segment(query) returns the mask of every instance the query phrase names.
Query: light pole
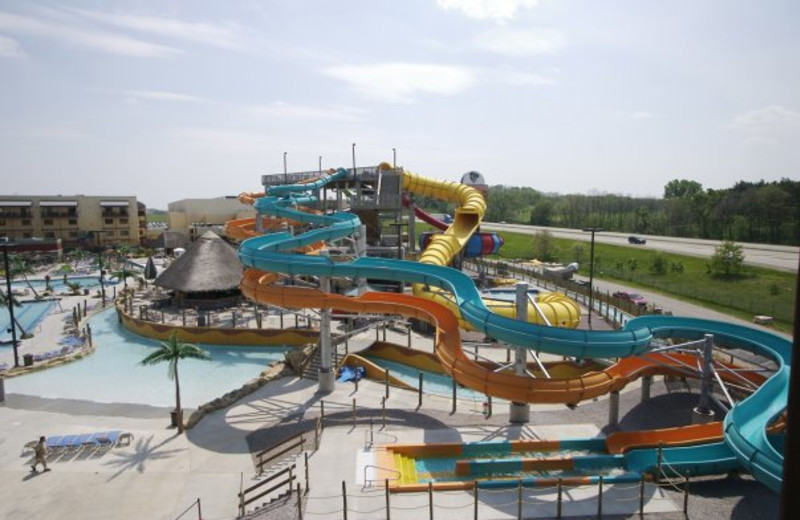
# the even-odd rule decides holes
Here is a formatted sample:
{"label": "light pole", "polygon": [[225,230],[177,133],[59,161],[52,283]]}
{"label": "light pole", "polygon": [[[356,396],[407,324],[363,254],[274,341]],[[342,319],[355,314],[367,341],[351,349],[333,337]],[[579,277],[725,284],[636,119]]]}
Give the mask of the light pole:
{"label": "light pole", "polygon": [[356,169],[356,162],[355,151],[356,143],[353,143],[352,146],[352,155],[353,173],[355,177]]}
{"label": "light pole", "polygon": [[287,160],[287,156],[288,152],[283,152],[283,158],[284,178],[284,184],[287,185],[288,183],[288,179]]}
{"label": "light pole", "polygon": [[604,231],[603,229],[598,227],[599,228],[584,228],[583,231],[591,233],[590,260],[590,268],[589,291],[589,308],[588,321],[589,329],[591,330],[593,306],[593,283],[594,259],[595,233]]}
{"label": "light pole", "polygon": [[396,148],[392,148],[393,154],[393,169],[396,169]]}
{"label": "light pole", "polygon": [[9,317],[9,322],[12,339],[12,344],[14,356],[14,366],[19,367],[18,345],[17,343],[15,319],[13,307],[14,303],[11,287],[11,276],[8,255],[8,247],[13,244],[6,242],[2,244],[4,255],[4,268],[7,291],[7,301]]}

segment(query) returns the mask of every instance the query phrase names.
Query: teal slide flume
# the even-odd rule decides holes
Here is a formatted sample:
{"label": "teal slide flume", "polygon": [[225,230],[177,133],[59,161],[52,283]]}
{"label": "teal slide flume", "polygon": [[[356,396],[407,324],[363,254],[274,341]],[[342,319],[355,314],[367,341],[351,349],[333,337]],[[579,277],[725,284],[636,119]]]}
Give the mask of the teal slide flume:
{"label": "teal slide flume", "polygon": [[[464,320],[489,336],[520,347],[580,358],[613,358],[634,355],[647,351],[653,337],[699,338],[706,333],[714,334],[716,343],[748,349],[774,359],[779,366],[778,371],[754,393],[734,406],[724,421],[725,443],[663,449],[664,462],[691,474],[725,472],[741,464],[774,491],[780,491],[783,457],[768,440],[766,427],[786,409],[791,342],[768,332],[723,322],[679,317],[647,316],[631,320],[621,331],[593,331],[548,327],[515,320],[492,313],[485,305],[471,279],[460,271],[447,267],[393,259],[361,258],[348,262],[335,262],[330,257],[292,254],[292,250],[320,241],[330,241],[358,233],[362,225],[357,216],[349,213],[318,215],[300,211],[297,206],[317,200],[309,195],[299,195],[346,176],[347,170],[341,169],[312,183],[272,187],[255,205],[259,213],[306,222],[317,227],[297,236],[284,232],[265,235],[249,239],[242,243],[239,250],[240,259],[247,267],[293,275],[362,278],[372,278],[422,284],[452,292]],[[655,464],[656,450],[633,450],[625,456],[630,470],[643,471]]]}

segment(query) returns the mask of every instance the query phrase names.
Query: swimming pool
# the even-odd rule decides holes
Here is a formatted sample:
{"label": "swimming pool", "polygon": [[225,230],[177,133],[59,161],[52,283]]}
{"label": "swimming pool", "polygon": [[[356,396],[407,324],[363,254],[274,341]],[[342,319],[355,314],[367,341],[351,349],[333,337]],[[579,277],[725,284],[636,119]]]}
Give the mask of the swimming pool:
{"label": "swimming pool", "polygon": [[[79,283],[82,288],[89,288],[100,287],[99,276],[68,276],[67,280],[71,283]],[[51,275],[50,285],[55,293],[69,292],[70,290],[63,281],[63,276]],[[30,285],[38,292],[43,292],[46,287],[46,281],[43,279],[29,279]],[[17,291],[21,291],[30,290],[27,282],[18,279],[12,283],[12,290]],[[106,281],[106,287],[113,284]]]}
{"label": "swimming pool", "polygon": [[[115,309],[108,309],[89,319],[97,352],[80,361],[6,380],[6,392],[50,398],[61,398],[110,403],[127,403],[169,407],[175,405],[174,382],[167,377],[167,364],[142,366],[138,363],[159,346],[159,341],[133,334],[118,325]],[[195,408],[239,387],[259,374],[271,362],[282,359],[287,347],[221,346],[199,344],[212,356],[212,361],[184,360],[179,365],[182,404],[186,407]]]}
{"label": "swimming pool", "polygon": [[[25,331],[33,332],[38,325],[50,312],[57,302],[53,301],[33,301],[23,303],[19,306],[14,306],[14,313],[15,319]],[[11,333],[7,331],[10,329],[10,318],[6,306],[0,306],[0,341],[10,343],[12,338]],[[17,339],[20,339],[21,333],[17,329]]]}

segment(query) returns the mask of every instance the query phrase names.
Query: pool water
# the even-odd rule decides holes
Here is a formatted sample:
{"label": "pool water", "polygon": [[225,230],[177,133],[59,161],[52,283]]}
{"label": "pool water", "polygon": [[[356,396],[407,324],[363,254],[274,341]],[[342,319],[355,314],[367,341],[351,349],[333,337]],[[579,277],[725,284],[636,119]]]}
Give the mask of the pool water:
{"label": "pool water", "polygon": [[[22,303],[20,306],[14,306],[14,315],[15,319],[24,330],[30,332],[34,332],[39,323],[47,316],[56,304],[56,301],[34,301]],[[10,327],[10,316],[4,305],[0,309],[0,342],[11,342],[12,336],[9,331]],[[20,339],[21,333],[18,327],[17,332],[17,339]]]}
{"label": "pool water", "polygon": [[[92,288],[100,286],[99,276],[68,276],[67,281],[71,283],[79,283],[82,288]],[[63,282],[63,276],[51,276],[50,285],[55,293],[70,292],[69,287]],[[30,285],[38,292],[43,292],[46,287],[46,281],[43,279],[29,279]],[[21,291],[30,290],[28,283],[23,280],[18,279],[12,283],[12,290],[17,291]],[[106,285],[111,285],[107,280]]]}
{"label": "pool water", "polygon": [[[396,377],[414,388],[418,388],[419,384],[419,375],[421,371],[423,375],[423,392],[433,394],[448,396],[452,396],[452,391],[453,379],[446,375],[433,373],[400,363],[373,356],[363,356],[377,365],[390,371],[390,375]],[[484,394],[459,385],[457,389],[457,396],[464,399],[479,400],[484,401],[486,398]]]}
{"label": "pool water", "polygon": [[[167,377],[167,363],[145,367],[138,363],[161,345],[159,341],[133,334],[119,325],[115,309],[109,309],[89,319],[96,348],[95,353],[76,362],[6,380],[6,392],[52,398],[61,398],[110,403],[126,403],[170,407],[175,403],[174,382]],[[178,366],[183,407],[195,408],[239,387],[256,376],[273,361],[282,360],[287,347],[221,346],[198,344],[211,355],[211,361],[189,359],[181,361]]]}

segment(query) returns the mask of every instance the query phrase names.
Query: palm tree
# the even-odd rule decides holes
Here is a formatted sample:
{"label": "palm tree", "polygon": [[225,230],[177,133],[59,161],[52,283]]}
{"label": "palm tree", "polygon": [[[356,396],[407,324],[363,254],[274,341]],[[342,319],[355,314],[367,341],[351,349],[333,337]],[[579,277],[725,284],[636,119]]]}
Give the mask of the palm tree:
{"label": "palm tree", "polygon": [[118,279],[122,279],[124,283],[124,289],[127,290],[127,278],[135,276],[137,273],[131,269],[123,266],[114,272],[113,271],[112,276]]}
{"label": "palm tree", "polygon": [[37,300],[40,296],[29,280],[27,275],[33,275],[35,273],[32,267],[20,256],[13,256],[11,259],[11,265],[10,270],[12,279],[20,275],[24,280],[33,293]]}
{"label": "palm tree", "polygon": [[160,348],[142,360],[141,364],[146,366],[158,364],[164,362],[168,362],[168,377],[175,380],[176,407],[177,425],[179,434],[184,432],[180,394],[180,389],[178,373],[178,361],[182,359],[193,358],[191,359],[209,360],[211,359],[207,352],[193,344],[183,343],[179,342],[177,336],[177,331],[173,331],[168,340],[161,342]]}
{"label": "palm tree", "polygon": [[[8,307],[9,305],[13,305],[15,307],[19,307],[22,305],[19,301],[13,294],[9,297],[6,292],[0,290],[0,305]],[[14,323],[21,332],[21,337],[29,336],[27,332],[21,325],[18,320],[16,316],[14,318]]]}
{"label": "palm tree", "polygon": [[67,253],[67,256],[74,260],[75,263],[74,266],[77,269],[81,261],[89,257],[91,253],[81,248],[75,248]]}

